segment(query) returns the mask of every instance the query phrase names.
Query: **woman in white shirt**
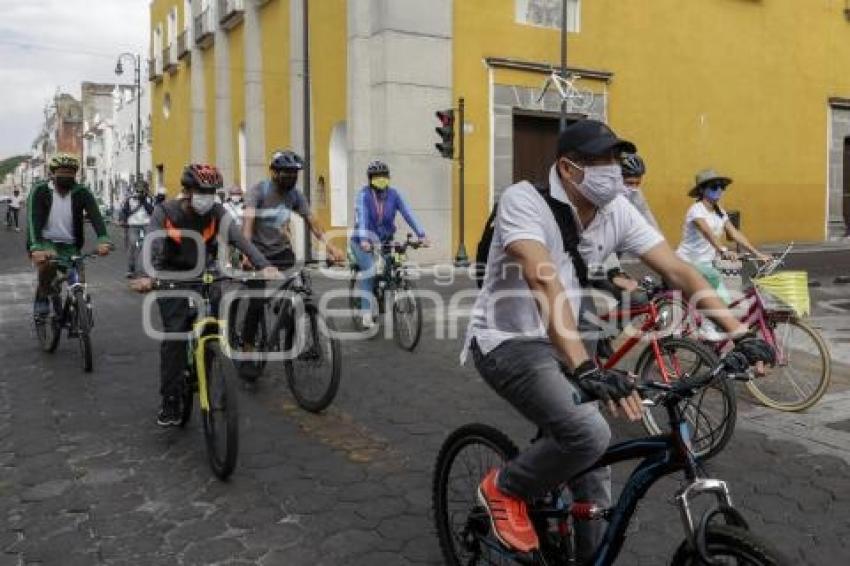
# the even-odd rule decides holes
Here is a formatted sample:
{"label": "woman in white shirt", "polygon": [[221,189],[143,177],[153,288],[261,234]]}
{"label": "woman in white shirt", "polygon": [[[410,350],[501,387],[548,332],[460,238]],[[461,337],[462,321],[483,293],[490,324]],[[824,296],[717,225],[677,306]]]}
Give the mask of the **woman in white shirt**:
{"label": "woman in white shirt", "polygon": [[768,261],[770,257],[758,251],[740,231],[733,226],[726,211],[719,205],[719,201],[725,191],[732,182],[731,178],[722,176],[712,169],[700,171],[696,176],[696,185],[689,191],[689,196],[696,198],[697,202],[688,209],[684,225],[682,240],[677,250],[679,256],[693,265],[717,291],[719,296],[728,304],[732,300],[723,282],[720,272],[714,267],[713,263],[718,254],[722,259],[735,260],[739,257],[737,253],[727,248],[720,240],[724,235],[755,255],[759,260]]}

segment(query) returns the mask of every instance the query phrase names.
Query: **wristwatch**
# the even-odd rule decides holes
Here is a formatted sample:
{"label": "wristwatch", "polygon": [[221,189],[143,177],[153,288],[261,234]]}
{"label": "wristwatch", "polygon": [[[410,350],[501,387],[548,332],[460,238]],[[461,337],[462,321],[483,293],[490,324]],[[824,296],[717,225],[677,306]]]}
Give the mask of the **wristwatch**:
{"label": "wristwatch", "polygon": [[723,254],[727,253],[730,250],[725,246],[721,246],[719,249],[720,253]]}

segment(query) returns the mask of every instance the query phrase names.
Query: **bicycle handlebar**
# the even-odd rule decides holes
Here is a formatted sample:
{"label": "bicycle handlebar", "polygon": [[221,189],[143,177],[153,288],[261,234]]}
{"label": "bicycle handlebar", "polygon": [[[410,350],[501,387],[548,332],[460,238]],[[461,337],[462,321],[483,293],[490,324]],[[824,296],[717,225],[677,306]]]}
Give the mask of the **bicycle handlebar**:
{"label": "bicycle handlebar", "polygon": [[77,263],[89,259],[93,259],[99,257],[99,253],[94,252],[71,256],[67,258],[56,256],[49,257],[47,260],[48,263],[59,265],[67,265]]}
{"label": "bicycle handlebar", "polygon": [[[709,385],[718,378],[748,381],[753,377],[752,371],[745,357],[739,353],[731,352],[719,364],[710,371],[696,376],[686,376],[670,383],[652,382],[637,385],[635,388],[644,400],[644,404],[651,405],[663,405],[676,404],[694,395],[697,390]],[[587,395],[582,389],[573,397],[577,405],[598,400]],[[655,399],[645,399],[650,392],[662,392],[661,396]]]}

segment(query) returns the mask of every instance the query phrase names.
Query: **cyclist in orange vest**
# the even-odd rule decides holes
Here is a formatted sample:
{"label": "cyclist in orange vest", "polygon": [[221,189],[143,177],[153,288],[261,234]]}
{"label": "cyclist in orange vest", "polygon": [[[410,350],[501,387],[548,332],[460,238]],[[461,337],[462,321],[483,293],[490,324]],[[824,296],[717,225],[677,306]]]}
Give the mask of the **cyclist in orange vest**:
{"label": "cyclist in orange vest", "polygon": [[[190,164],[184,170],[181,180],[183,191],[181,198],[166,201],[155,208],[148,229],[148,236],[151,240],[151,265],[153,272],[131,284],[132,289],[146,293],[153,288],[153,278],[160,272],[187,272],[187,276],[192,277],[216,260],[219,240],[227,240],[245,254],[256,268],[263,270],[263,276],[270,279],[280,278],[280,274],[254,245],[242,236],[237,224],[231,220],[225,208],[215,201],[216,191],[223,186],[222,176],[214,165]],[[186,362],[186,341],[169,339],[161,343],[160,363],[162,406],[156,421],[163,428],[180,424],[182,377]],[[184,297],[158,298],[164,333],[187,332],[191,330],[193,318],[188,299]],[[220,238],[219,233],[222,227],[227,230],[226,237]]]}

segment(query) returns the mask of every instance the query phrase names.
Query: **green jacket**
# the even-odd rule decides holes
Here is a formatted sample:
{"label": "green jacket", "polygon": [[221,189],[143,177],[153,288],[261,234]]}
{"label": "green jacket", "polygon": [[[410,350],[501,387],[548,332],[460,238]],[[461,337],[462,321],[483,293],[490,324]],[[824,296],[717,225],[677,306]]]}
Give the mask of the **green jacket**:
{"label": "green jacket", "polygon": [[[42,233],[50,214],[52,204],[53,190],[48,182],[42,182],[35,185],[28,198],[27,217],[27,248],[29,252],[54,249],[52,242],[42,239]],[[109,243],[109,238],[106,226],[95,198],[86,186],[78,184],[71,189],[74,245],[81,250],[84,243],[84,222],[87,216],[91,222],[98,237],[98,243]]]}

